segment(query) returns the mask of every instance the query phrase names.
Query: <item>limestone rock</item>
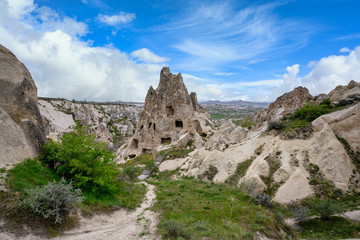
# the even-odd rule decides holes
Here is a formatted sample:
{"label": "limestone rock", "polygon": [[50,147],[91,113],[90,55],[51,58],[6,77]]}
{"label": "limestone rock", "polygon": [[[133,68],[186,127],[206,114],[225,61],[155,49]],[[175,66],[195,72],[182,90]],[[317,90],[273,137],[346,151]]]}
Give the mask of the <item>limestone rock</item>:
{"label": "limestone rock", "polygon": [[314,129],[318,130],[322,129],[324,124],[327,123],[335,134],[347,140],[351,147],[356,151],[360,151],[360,102],[358,104],[349,108],[334,112],[330,114],[324,115],[313,121],[312,125]]}
{"label": "limestone rock", "polygon": [[250,120],[255,123],[257,124],[255,125],[260,125],[267,120],[267,115],[268,109],[266,108],[261,110],[260,110],[250,114],[249,117],[250,115]]}
{"label": "limestone rock", "polygon": [[309,183],[307,177],[299,168],[298,170],[294,172],[291,176],[278,190],[273,200],[277,202],[284,203],[289,203],[296,200],[304,198],[314,193]]}
{"label": "limestone rock", "polygon": [[226,120],[220,127],[218,131],[215,131],[215,132],[207,141],[204,146],[208,149],[213,149],[222,151],[228,147],[232,144],[234,144],[238,143],[242,140],[247,136],[247,130],[239,126],[237,126],[230,121],[232,120]]}
{"label": "limestone rock", "polygon": [[0,108],[0,168],[4,167],[7,164],[12,164],[17,163],[22,161],[26,158],[31,158],[36,156],[35,152],[34,152],[32,147],[27,140],[26,136],[21,128],[12,119],[5,111]]}
{"label": "limestone rock", "polygon": [[30,73],[23,63],[20,62],[13,53],[1,45],[0,46],[0,107],[11,116],[15,123],[19,125],[24,132],[27,140],[35,153],[39,153],[43,144],[44,144],[46,140],[44,132],[42,119],[37,104],[37,89],[35,83],[32,78]]}
{"label": "limestone rock", "polygon": [[161,72],[160,77],[160,81],[157,89],[150,87],[146,96],[144,109],[140,115],[135,134],[127,144],[119,149],[117,153],[118,157],[117,160],[123,159],[130,156],[131,157],[144,153],[151,153],[156,152],[163,144],[176,143],[184,134],[189,133],[192,139],[197,140],[195,144],[202,144],[199,140],[199,135],[207,136],[210,132],[212,123],[209,115],[199,106],[195,93],[189,94],[183,82],[182,74],[173,75],[168,67],[164,67]]}
{"label": "limestone rock", "polygon": [[276,99],[276,101],[270,104],[267,115],[267,120],[270,121],[277,121],[287,114],[290,114],[304,106],[308,100],[312,98],[312,96],[309,92],[308,89],[300,86],[296,88],[290,92],[284,94]]}
{"label": "limestone rock", "polygon": [[342,99],[342,101],[353,102],[359,102],[360,100],[360,83],[356,82],[353,80],[349,82],[350,83],[346,86],[340,85],[338,86],[328,94],[332,102],[340,102]]}

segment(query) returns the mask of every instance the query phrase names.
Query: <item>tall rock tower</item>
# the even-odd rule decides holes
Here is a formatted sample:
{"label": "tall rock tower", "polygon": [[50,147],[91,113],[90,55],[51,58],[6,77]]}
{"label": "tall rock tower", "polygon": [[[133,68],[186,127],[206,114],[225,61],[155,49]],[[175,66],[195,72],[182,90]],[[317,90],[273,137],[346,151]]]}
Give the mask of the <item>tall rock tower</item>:
{"label": "tall rock tower", "polygon": [[210,116],[198,103],[196,93],[189,94],[184,84],[181,73],[175,75],[171,73],[169,67],[165,67],[161,70],[160,77],[160,81],[156,90],[151,85],[146,96],[144,109],[140,116],[136,131],[133,137],[117,151],[118,160],[128,157],[132,158],[143,153],[153,153],[158,151],[165,145],[173,145],[181,147],[186,145],[189,141],[194,140],[194,145],[200,147],[203,143],[201,136],[208,135],[212,128],[212,124]]}

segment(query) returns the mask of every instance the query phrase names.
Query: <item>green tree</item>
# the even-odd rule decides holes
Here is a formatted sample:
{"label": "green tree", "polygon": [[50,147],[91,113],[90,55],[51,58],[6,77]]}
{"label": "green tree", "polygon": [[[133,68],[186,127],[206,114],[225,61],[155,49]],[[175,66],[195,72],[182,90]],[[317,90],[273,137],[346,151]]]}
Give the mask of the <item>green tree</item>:
{"label": "green tree", "polygon": [[55,170],[57,174],[73,181],[74,185],[86,191],[94,191],[113,192],[117,190],[118,186],[116,179],[119,171],[114,160],[114,154],[107,148],[107,144],[98,142],[95,141],[95,134],[90,134],[90,130],[79,125],[77,125],[72,132],[65,134],[61,137],[59,142],[50,142],[44,145],[43,152],[40,156],[40,160],[48,165]]}

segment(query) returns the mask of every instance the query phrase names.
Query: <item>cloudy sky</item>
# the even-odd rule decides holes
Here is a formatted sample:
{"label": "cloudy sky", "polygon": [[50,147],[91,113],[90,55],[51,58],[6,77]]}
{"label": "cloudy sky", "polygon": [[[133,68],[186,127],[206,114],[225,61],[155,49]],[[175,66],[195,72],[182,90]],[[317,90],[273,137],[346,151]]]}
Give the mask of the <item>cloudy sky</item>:
{"label": "cloudy sky", "polygon": [[157,87],[160,69],[168,65],[173,73],[181,72],[189,91],[197,91],[199,100],[235,100],[272,101],[279,95],[300,85],[307,87],[312,94],[327,93],[337,85],[346,84],[351,80],[360,81],[360,0],[281,0],[277,1],[229,0],[181,0],[121,0],[63,0],[59,1],[41,0],[0,0],[1,11],[0,18],[0,43],[14,52],[17,56],[29,69],[37,85],[39,96],[62,97],[69,99],[107,101],[144,101],[146,91],[150,85]]}

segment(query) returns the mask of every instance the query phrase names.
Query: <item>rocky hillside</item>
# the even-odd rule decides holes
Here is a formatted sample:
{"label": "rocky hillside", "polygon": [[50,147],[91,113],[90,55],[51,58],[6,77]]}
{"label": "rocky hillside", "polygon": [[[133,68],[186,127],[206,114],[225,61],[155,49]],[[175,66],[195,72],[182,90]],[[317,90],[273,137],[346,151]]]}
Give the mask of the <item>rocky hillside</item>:
{"label": "rocky hillside", "polygon": [[96,134],[96,140],[103,142],[107,142],[112,149],[117,149],[124,141],[135,133],[136,126],[139,114],[142,110],[142,107],[117,103],[91,103],[74,101],[70,101],[63,99],[40,98],[39,103],[39,108],[44,124],[46,136],[51,139],[56,140],[66,132],[70,131],[72,126],[73,126],[78,122],[84,126],[89,126],[92,132]]}
{"label": "rocky hillside", "polygon": [[327,95],[312,97],[306,88],[299,87],[277,99],[269,108],[253,115],[252,120],[258,120],[258,128],[250,131],[236,126],[229,121],[216,128],[213,134],[205,139],[204,146],[195,150],[187,157],[182,159],[163,162],[160,168],[170,170],[180,167],[181,174],[218,182],[232,183],[239,187],[250,186],[257,194],[265,192],[278,202],[287,203],[310,196],[325,196],[337,194],[341,195],[354,190],[359,192],[360,148],[360,122],[359,83],[351,81],[348,86],[339,86]]}

